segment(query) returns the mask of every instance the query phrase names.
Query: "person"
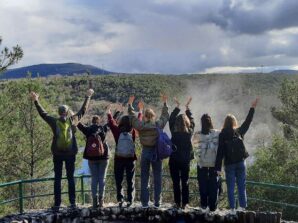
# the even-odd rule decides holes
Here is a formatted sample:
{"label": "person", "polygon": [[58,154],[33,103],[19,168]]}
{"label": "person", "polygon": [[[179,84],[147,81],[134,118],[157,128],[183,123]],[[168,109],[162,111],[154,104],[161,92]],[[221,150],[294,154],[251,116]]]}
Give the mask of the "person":
{"label": "person", "polygon": [[[190,97],[188,101],[185,106],[186,108],[185,114],[180,114],[180,105],[179,101],[175,98],[176,106],[172,112],[169,119],[169,125],[172,136],[171,140],[173,144],[173,151],[170,157],[169,162],[169,166],[171,178],[172,178],[174,193],[175,208],[181,208],[181,195],[182,197],[182,209],[188,208],[189,200],[189,183],[188,185],[190,166],[190,162],[194,157],[192,143],[192,137],[194,130],[195,124],[189,106],[192,98]],[[182,186],[182,194],[180,187],[180,181]]]}
{"label": "person", "polygon": [[86,136],[87,140],[86,146],[88,146],[88,140],[91,136],[95,135],[97,137],[99,136],[103,146],[103,154],[100,155],[88,160],[88,164],[91,174],[91,188],[93,204],[93,208],[103,207],[104,201],[105,180],[107,172],[109,161],[109,157],[110,153],[109,151],[109,147],[105,140],[108,129],[108,125],[100,125],[101,119],[99,116],[96,115],[92,117],[92,123],[89,127],[79,122],[77,128]]}
{"label": "person", "polygon": [[47,113],[41,105],[39,101],[39,95],[35,92],[31,91],[30,96],[33,101],[39,114],[48,124],[51,128],[53,132],[53,137],[52,141],[51,150],[53,155],[54,171],[54,206],[52,207],[53,211],[58,211],[61,204],[61,181],[62,175],[63,161],[65,164],[66,172],[68,183],[68,192],[70,205],[71,209],[76,207],[75,185],[74,176],[75,165],[76,155],[78,151],[77,141],[75,135],[75,126],[76,122],[80,120],[85,114],[89,104],[90,98],[94,92],[93,89],[88,89],[85,100],[80,110],[76,114],[72,114],[68,106],[66,105],[59,105],[58,110],[59,117],[57,118],[52,116]]}
{"label": "person", "polygon": [[[149,182],[150,164],[153,170],[154,186],[154,207],[159,209],[161,197],[162,173],[162,161],[154,158],[156,155],[156,146],[158,135],[157,127],[163,129],[168,121],[169,117],[167,102],[167,96],[162,95],[162,100],[164,104],[162,109],[162,113],[159,119],[160,120],[156,120],[156,114],[151,108],[147,108],[144,112],[143,119],[141,122],[136,116],[132,104],[135,98],[134,96],[130,96],[128,103],[128,114],[130,115],[133,128],[139,131],[140,142],[142,146],[141,163],[141,202],[143,208],[149,208]],[[138,104],[139,109],[144,107],[143,101]]]}
{"label": "person", "polygon": [[[124,176],[124,172],[126,173],[127,189],[127,197],[126,206],[129,207],[133,204],[134,200],[135,190],[135,169],[137,157],[135,151],[135,144],[134,146],[136,135],[136,131],[132,127],[130,121],[129,116],[126,115],[118,118],[117,120],[113,117],[111,113],[111,109],[109,107],[107,117],[108,115],[108,124],[110,128],[114,138],[116,146],[116,151],[119,146],[124,147],[120,149],[134,149],[131,155],[120,154],[115,151],[114,162],[114,174],[115,178],[117,195],[117,200],[120,208],[125,205],[124,197],[122,189],[122,184]],[[142,118],[142,113],[140,111],[139,116],[140,121]]]}
{"label": "person", "polygon": [[199,186],[200,198],[201,207],[204,212],[209,212],[209,209],[213,213],[217,208],[217,203],[219,191],[219,178],[215,169],[215,164],[218,146],[219,130],[214,129],[213,124],[211,118],[208,114],[203,114],[201,118],[201,131],[198,132],[199,139],[199,143],[198,150],[196,150],[197,166],[197,177]]}
{"label": "person", "polygon": [[245,160],[248,156],[248,154],[243,143],[243,138],[246,133],[247,132],[252,121],[256,106],[257,106],[259,100],[257,97],[252,103],[251,107],[247,116],[245,120],[242,125],[238,128],[237,120],[234,115],[227,115],[225,119],[223,128],[219,136],[219,142],[218,151],[216,159],[216,163],[215,167],[218,174],[222,174],[221,173],[222,160],[224,159],[225,171],[227,187],[228,198],[230,209],[230,214],[236,214],[235,208],[235,204],[234,193],[235,182],[237,183],[238,193],[238,197],[240,206],[239,210],[243,210],[247,207],[246,184],[246,165]]}

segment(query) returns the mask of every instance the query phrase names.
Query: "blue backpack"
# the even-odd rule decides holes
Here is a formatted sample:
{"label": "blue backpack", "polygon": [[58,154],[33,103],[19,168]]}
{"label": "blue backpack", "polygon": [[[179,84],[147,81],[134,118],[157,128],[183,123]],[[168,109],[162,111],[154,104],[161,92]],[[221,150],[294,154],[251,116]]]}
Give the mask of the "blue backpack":
{"label": "blue backpack", "polygon": [[165,132],[163,132],[163,130],[157,126],[158,135],[156,147],[157,159],[160,160],[165,159],[171,156],[171,155],[173,151],[172,147],[173,145],[171,140]]}

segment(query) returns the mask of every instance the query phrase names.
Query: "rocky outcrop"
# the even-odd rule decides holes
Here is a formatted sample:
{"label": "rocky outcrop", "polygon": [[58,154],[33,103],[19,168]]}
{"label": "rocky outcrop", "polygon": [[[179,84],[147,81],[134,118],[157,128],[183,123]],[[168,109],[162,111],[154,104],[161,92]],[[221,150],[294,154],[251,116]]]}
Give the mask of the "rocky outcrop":
{"label": "rocky outcrop", "polygon": [[219,211],[215,214],[206,214],[200,209],[191,208],[186,210],[174,209],[169,206],[165,206],[159,209],[152,208],[142,209],[140,205],[127,208],[120,208],[114,205],[115,206],[109,206],[99,209],[94,209],[86,207],[82,207],[74,209],[63,208],[63,209],[56,213],[49,210],[35,212],[31,212],[26,214],[9,216],[1,219],[0,222],[16,222],[38,223],[38,222],[45,223],[51,223],[55,222],[62,223],[75,223],[84,222],[88,223],[121,222],[164,222],[168,223],[173,222],[197,222],[234,223],[277,223],[281,222],[281,213],[253,212],[251,211],[239,212],[235,215],[230,215],[225,211]]}

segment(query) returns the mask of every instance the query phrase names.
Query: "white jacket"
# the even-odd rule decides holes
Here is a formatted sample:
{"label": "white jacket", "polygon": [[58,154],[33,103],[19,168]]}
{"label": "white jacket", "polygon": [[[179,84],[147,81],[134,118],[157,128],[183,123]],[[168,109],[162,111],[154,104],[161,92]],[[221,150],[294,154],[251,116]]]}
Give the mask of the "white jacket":
{"label": "white jacket", "polygon": [[218,146],[218,140],[220,131],[215,129],[212,129],[208,135],[203,134],[199,131],[199,144],[196,155],[197,154],[196,158],[199,166],[202,167],[214,167],[215,165],[216,158]]}

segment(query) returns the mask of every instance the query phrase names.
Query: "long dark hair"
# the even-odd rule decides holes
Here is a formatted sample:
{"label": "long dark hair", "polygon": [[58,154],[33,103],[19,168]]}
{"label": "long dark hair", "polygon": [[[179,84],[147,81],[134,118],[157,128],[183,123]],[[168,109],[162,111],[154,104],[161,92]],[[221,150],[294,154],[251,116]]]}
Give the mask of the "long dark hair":
{"label": "long dark hair", "polygon": [[130,132],[132,129],[132,125],[131,125],[129,116],[125,115],[126,116],[122,116],[118,125],[118,127],[121,133],[122,132]]}
{"label": "long dark hair", "polygon": [[210,116],[208,115],[210,114],[203,114],[201,118],[201,133],[205,135],[209,134],[211,129],[213,129],[213,124]]}

